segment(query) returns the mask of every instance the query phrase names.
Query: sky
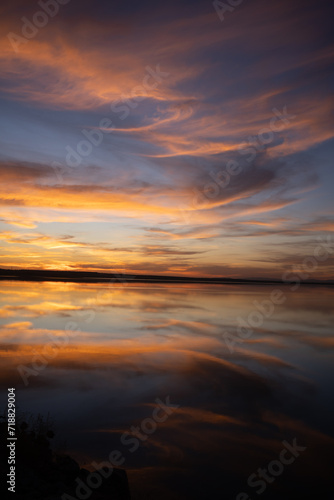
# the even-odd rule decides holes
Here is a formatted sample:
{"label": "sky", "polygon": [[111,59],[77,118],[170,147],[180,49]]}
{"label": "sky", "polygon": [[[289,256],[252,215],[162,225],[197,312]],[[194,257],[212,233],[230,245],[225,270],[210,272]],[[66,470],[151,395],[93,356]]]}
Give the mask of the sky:
{"label": "sky", "polygon": [[0,109],[0,267],[11,268],[81,270],[178,275],[279,278],[293,272],[309,278],[334,278],[333,214],[334,80],[333,75],[334,37],[332,28],[333,6],[331,1],[244,0],[225,2],[173,0],[166,3],[77,0],[3,0],[0,9]]}

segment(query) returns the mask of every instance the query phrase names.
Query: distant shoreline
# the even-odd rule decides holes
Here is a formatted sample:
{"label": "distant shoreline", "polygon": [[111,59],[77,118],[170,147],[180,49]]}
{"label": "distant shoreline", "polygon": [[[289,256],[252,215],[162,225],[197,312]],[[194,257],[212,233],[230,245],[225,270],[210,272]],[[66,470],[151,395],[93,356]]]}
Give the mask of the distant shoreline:
{"label": "distant shoreline", "polygon": [[[218,278],[174,276],[152,275],[142,275],[120,274],[79,271],[36,270],[18,270],[0,269],[0,280],[27,281],[35,281],[39,282],[46,281],[62,282],[85,283],[110,283],[114,284],[135,283],[152,283],[163,284],[167,283],[178,284],[217,284],[224,285],[228,284],[259,285],[289,285],[296,282],[293,280],[287,282],[276,279],[252,279],[228,278],[218,277]],[[334,286],[334,280],[308,280],[302,281],[301,279],[300,285]]]}

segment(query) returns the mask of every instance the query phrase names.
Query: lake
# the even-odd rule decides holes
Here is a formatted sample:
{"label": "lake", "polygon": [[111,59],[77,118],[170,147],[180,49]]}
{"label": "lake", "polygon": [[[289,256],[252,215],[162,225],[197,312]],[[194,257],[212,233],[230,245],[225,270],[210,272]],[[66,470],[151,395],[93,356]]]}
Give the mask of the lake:
{"label": "lake", "polygon": [[95,465],[112,461],[127,472],[133,499],[247,499],[332,498],[330,479],[333,468],[334,418],[333,391],[334,384],[333,287],[305,286],[296,289],[291,285],[166,285],[39,283],[2,281],[0,285],[1,353],[1,409],[6,407],[7,387],[16,387],[17,412],[28,420],[30,415],[50,415],[55,433],[52,446],[67,453],[89,470],[94,470]]}

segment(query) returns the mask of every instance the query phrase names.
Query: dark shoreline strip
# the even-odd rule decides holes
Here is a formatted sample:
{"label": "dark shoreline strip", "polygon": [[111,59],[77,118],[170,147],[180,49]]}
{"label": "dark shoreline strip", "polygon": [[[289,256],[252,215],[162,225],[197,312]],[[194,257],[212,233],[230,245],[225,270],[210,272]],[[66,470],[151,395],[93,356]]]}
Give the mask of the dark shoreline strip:
{"label": "dark shoreline strip", "polygon": [[[275,279],[266,280],[256,279],[224,278],[206,278],[173,276],[135,275],[124,275],[92,272],[56,271],[14,270],[0,269],[0,280],[41,282],[42,281],[67,282],[80,283],[109,283],[116,284],[129,283],[164,284],[168,283],[175,284],[217,284],[224,285],[228,284],[241,285],[290,285],[296,282],[292,279],[288,282]],[[314,281],[302,281],[301,279],[300,284],[305,285],[330,286],[334,286],[334,280]]]}

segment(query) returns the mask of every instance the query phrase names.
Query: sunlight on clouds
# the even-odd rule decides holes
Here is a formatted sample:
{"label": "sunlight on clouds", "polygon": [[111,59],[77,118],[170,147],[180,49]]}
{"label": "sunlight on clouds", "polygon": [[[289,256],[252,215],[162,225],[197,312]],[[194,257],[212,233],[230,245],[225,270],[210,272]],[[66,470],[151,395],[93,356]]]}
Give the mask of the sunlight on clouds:
{"label": "sunlight on clouds", "polygon": [[[324,167],[332,156],[326,149],[333,138],[333,100],[328,88],[320,83],[320,75],[327,78],[334,52],[330,43],[319,41],[318,31],[324,11],[313,6],[318,25],[308,9],[297,10],[288,2],[281,2],[280,6],[259,0],[259,10],[245,4],[233,13],[235,22],[221,24],[215,13],[198,6],[186,14],[182,8],[176,20],[171,5],[166,6],[166,16],[161,17],[158,6],[137,15],[145,17],[145,31],[140,31],[135,13],[129,12],[125,19],[116,6],[109,6],[103,16],[97,11],[89,15],[85,6],[73,17],[71,7],[15,52],[7,36],[8,31],[20,33],[22,23],[17,9],[5,8],[0,22],[2,78],[0,89],[4,112],[2,156],[0,160],[1,254],[3,266],[42,268],[107,270],[142,273],[209,274],[264,276],[282,272],[266,261],[262,267],[253,264],[269,243],[273,251],[278,238],[283,242],[303,235],[315,238],[332,230],[332,215],[324,210],[325,200],[322,194],[330,183],[332,172]],[[112,225],[113,233],[105,238],[95,236],[94,223],[99,223],[101,235]],[[77,167],[68,166],[68,147],[76,155]],[[247,248],[240,248],[240,237],[257,240]],[[28,14],[33,6],[21,1]],[[228,171],[231,165],[240,169],[239,173]],[[309,223],[298,225],[302,217]],[[254,216],[267,220],[254,222]],[[51,166],[57,161],[58,171]]]}

